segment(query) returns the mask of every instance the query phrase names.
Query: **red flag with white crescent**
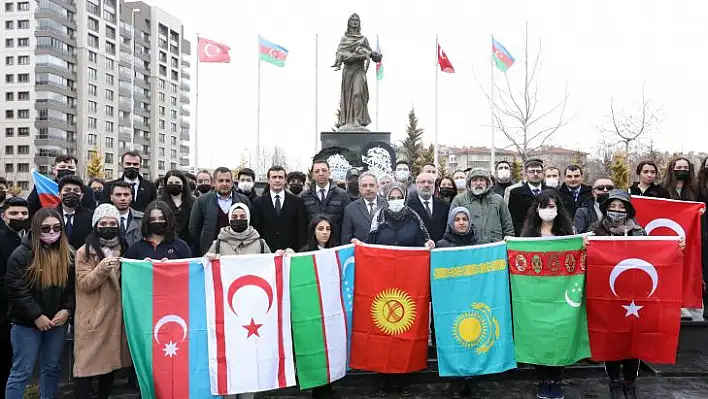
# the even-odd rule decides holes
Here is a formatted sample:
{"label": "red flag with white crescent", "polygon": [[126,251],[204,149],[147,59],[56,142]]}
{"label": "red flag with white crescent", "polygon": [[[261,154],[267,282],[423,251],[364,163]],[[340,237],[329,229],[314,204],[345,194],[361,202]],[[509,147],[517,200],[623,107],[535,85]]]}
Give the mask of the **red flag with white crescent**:
{"label": "red flag with white crescent", "polygon": [[686,247],[684,251],[682,301],[682,307],[689,308],[703,308],[703,302],[702,298],[703,290],[702,259],[701,242],[701,220],[702,210],[705,210],[705,204],[701,202],[682,201],[638,196],[632,196],[631,200],[636,212],[636,219],[640,226],[644,227],[649,236],[677,236],[684,237],[686,241]]}
{"label": "red flag with white crescent", "polygon": [[230,63],[229,46],[204,38],[198,38],[198,52],[199,62],[212,63]]}
{"label": "red flag with white crescent", "polygon": [[636,358],[649,362],[671,364],[675,362],[680,324],[680,310],[683,255],[676,237],[591,237],[587,249],[586,298],[588,328],[592,358],[599,361],[606,361]]}

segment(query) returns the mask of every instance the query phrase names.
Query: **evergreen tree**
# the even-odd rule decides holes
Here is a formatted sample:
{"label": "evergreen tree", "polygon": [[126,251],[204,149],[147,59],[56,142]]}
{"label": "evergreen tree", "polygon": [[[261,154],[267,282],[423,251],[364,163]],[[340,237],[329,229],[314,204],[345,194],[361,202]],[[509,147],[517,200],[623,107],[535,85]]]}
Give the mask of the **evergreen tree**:
{"label": "evergreen tree", "polygon": [[412,108],[408,115],[408,125],[406,128],[406,137],[403,141],[400,155],[411,165],[411,175],[413,176],[418,174],[420,170],[420,166],[418,164],[418,160],[423,150],[422,138],[424,133],[424,129],[418,127],[418,118],[416,117],[414,109]]}
{"label": "evergreen tree", "polygon": [[429,163],[434,165],[434,159],[435,147],[431,143],[427,149],[423,149],[418,158],[414,169],[418,171],[416,174],[422,169],[423,165]]}
{"label": "evergreen tree", "polygon": [[520,182],[522,179],[522,165],[518,158],[514,157],[512,162],[511,163],[511,171],[512,179],[517,182]]}
{"label": "evergreen tree", "polygon": [[437,164],[438,176],[441,178],[447,176],[448,176],[447,163],[447,157],[439,156],[438,165]]}
{"label": "evergreen tree", "polygon": [[94,150],[95,151],[90,151],[91,157],[87,165],[87,175],[89,179],[98,178],[105,178],[104,168],[103,157],[98,151]]}
{"label": "evergreen tree", "polygon": [[624,153],[619,152],[615,152],[610,168],[610,177],[615,185],[616,188],[621,189],[627,189],[629,182],[629,168],[626,162],[626,158]]}

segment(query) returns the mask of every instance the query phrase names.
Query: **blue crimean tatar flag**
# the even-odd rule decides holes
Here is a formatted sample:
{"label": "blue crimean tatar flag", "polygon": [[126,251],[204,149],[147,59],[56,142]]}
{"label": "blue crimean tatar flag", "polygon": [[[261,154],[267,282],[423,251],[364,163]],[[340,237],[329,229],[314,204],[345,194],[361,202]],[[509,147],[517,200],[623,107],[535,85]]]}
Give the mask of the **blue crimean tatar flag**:
{"label": "blue crimean tatar flag", "polygon": [[499,373],[516,367],[513,341],[506,244],[501,242],[497,243],[468,247],[448,248],[433,250],[431,254],[431,289],[438,358],[439,375],[444,377],[461,376],[470,376]]}

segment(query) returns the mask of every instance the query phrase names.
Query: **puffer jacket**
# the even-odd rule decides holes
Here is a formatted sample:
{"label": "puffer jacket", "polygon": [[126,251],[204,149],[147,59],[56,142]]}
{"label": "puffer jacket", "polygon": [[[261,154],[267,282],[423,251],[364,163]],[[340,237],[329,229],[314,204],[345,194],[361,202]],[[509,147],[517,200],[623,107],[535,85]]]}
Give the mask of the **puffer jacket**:
{"label": "puffer jacket", "polygon": [[64,287],[54,286],[43,288],[31,286],[27,278],[27,270],[31,262],[32,243],[29,234],[23,238],[19,247],[13,252],[8,261],[5,282],[5,291],[9,301],[9,313],[12,323],[31,328],[36,328],[34,321],[43,314],[51,320],[60,310],[66,310],[73,314],[75,307],[75,274],[72,260],[71,269],[69,270],[67,283]]}
{"label": "puffer jacket", "polygon": [[348,193],[344,190],[338,187],[334,182],[330,180],[330,187],[324,202],[320,202],[318,188],[314,182],[307,191],[302,194],[302,198],[307,212],[308,221],[310,221],[318,214],[323,214],[329,217],[333,224],[337,227],[337,231],[341,231],[345,207],[350,203],[350,198]]}
{"label": "puffer jacket", "polygon": [[[515,236],[511,215],[503,197],[495,193],[492,189],[491,180],[488,180],[487,190],[479,196],[473,195],[471,189],[465,192],[457,195],[453,200],[450,206],[450,209],[460,206],[465,207],[470,212],[471,218],[470,222],[474,227],[475,236],[478,238],[477,244],[484,244],[502,241],[505,236]],[[468,176],[468,188],[471,180]]]}

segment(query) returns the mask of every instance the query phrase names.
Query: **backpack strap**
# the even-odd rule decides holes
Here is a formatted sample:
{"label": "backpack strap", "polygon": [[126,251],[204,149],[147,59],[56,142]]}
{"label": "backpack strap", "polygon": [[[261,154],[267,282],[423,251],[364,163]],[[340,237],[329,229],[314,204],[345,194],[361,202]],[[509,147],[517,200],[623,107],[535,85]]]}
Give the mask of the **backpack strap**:
{"label": "backpack strap", "polygon": [[263,254],[264,252],[264,241],[263,239],[259,239],[260,247],[260,253]]}
{"label": "backpack strap", "polygon": [[221,240],[217,238],[216,240],[215,247],[215,252],[216,254],[220,254],[220,246]]}

